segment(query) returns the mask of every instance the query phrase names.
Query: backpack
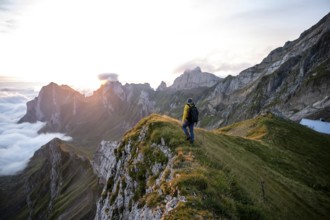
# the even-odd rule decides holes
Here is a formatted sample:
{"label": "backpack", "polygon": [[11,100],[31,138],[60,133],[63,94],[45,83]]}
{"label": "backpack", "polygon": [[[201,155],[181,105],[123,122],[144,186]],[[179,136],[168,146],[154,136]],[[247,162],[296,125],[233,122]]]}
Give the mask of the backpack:
{"label": "backpack", "polygon": [[189,105],[188,120],[191,123],[196,123],[198,122],[198,118],[199,112],[196,106],[194,105]]}

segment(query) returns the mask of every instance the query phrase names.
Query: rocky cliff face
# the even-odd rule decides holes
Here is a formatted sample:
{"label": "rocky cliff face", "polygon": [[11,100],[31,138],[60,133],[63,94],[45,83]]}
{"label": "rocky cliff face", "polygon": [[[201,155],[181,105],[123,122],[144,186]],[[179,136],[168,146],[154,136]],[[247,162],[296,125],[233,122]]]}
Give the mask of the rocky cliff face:
{"label": "rocky cliff face", "polygon": [[220,126],[253,117],[263,111],[271,111],[294,120],[299,120],[304,117],[314,118],[322,115],[325,118],[329,118],[330,72],[330,40],[329,36],[330,32],[330,15],[328,15],[310,29],[306,31],[296,40],[292,42],[287,42],[284,47],[278,48],[273,51],[259,64],[242,72],[236,77],[228,77],[216,85],[215,89],[206,94],[202,99],[207,100],[207,104],[202,107],[208,116],[215,116],[219,121],[210,127]]}
{"label": "rocky cliff face", "polygon": [[79,93],[71,88],[64,85],[60,86],[54,83],[50,83],[49,85],[43,87],[39,93],[38,97],[31,101],[27,103],[27,114],[18,122],[30,122],[32,123],[37,121],[48,122],[48,126],[52,128],[52,130],[63,130],[68,124],[66,118],[75,118],[81,108],[83,104],[84,96]]}
{"label": "rocky cliff face", "polygon": [[[94,157],[93,164],[94,169],[98,176],[106,183],[100,199],[97,205],[97,210],[95,219],[161,219],[171,210],[176,208],[179,202],[186,202],[185,196],[175,195],[177,196],[166,195],[161,188],[172,180],[174,175],[173,164],[174,156],[170,148],[162,137],[161,143],[153,143],[149,146],[142,147],[141,145],[151,138],[149,137],[151,128],[146,120],[144,125],[137,126],[138,133],[126,136],[125,140],[119,143],[115,142],[103,141],[100,146]],[[157,203],[162,201],[165,203],[165,207]]]}
{"label": "rocky cliff face", "polygon": [[[169,195],[165,196],[160,188],[162,181],[171,181],[173,178],[173,173],[171,176],[173,157],[171,151],[166,145],[154,144],[151,146],[153,151],[158,154],[161,158],[145,158],[147,155],[139,149],[136,149],[135,143],[129,143],[125,145],[116,144],[103,141],[94,159],[94,167],[100,178],[107,180],[101,197],[97,205],[97,210],[95,219],[160,219],[171,210],[175,208],[180,201],[185,203],[185,197],[178,195],[174,197]],[[152,202],[159,202],[163,201],[167,204],[163,208],[158,204],[147,204],[138,200],[143,199],[149,200],[156,199]],[[145,140],[144,136],[146,131],[144,131],[140,135],[141,141]],[[134,157],[131,155],[133,150],[139,151]],[[154,181],[154,183],[147,186],[147,180]],[[142,164],[149,159],[156,161],[149,161],[148,165]],[[124,154],[120,159],[118,154]],[[159,198],[164,196],[164,200]],[[101,158],[97,157],[102,154]],[[141,173],[146,171],[149,173]],[[147,129],[147,126],[142,129]]]}
{"label": "rocky cliff face", "polygon": [[191,70],[186,70],[182,75],[175,79],[173,85],[169,87],[170,89],[175,90],[186,90],[203,87],[211,87],[213,86],[221,80],[222,79],[210,73],[204,72],[202,72],[200,67],[197,67]]}

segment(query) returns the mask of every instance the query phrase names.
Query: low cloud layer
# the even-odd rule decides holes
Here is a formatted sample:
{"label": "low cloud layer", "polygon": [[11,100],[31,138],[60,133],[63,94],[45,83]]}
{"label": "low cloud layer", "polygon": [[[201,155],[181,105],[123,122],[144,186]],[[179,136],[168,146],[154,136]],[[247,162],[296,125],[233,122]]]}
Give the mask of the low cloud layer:
{"label": "low cloud layer", "polygon": [[98,79],[103,81],[104,80],[111,81],[113,82],[118,81],[118,74],[114,73],[103,73],[98,75]]}
{"label": "low cloud layer", "polygon": [[[222,77],[229,75],[236,75],[240,73],[242,71],[252,66],[252,64],[248,63],[226,63],[219,61],[217,65],[215,62],[210,62],[207,58],[205,59],[194,59],[187,62],[177,67],[173,72],[176,74],[181,74],[187,69],[191,69],[196,67],[197,66],[201,67],[202,72],[207,72],[212,73],[221,77]],[[223,76],[222,75],[223,72]]]}
{"label": "low cloud layer", "polygon": [[7,175],[12,175],[24,169],[30,159],[36,150],[54,138],[57,137],[64,140],[70,140],[71,138],[63,134],[57,133],[38,134],[38,130],[44,126],[44,123],[40,122],[34,123],[35,124],[27,123],[17,124],[16,122],[23,116],[26,110],[26,102],[31,98],[24,95],[25,94],[31,94],[31,90],[16,90],[0,88],[0,176]]}

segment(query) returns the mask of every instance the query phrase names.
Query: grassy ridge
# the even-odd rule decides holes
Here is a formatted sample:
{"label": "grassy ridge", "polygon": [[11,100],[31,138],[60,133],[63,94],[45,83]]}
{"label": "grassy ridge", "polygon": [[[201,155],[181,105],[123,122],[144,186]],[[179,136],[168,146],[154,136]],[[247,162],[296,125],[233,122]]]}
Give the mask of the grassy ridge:
{"label": "grassy ridge", "polygon": [[[272,115],[266,115],[240,123],[237,123],[231,126],[218,130],[220,132],[224,132],[234,136],[238,135],[246,139],[259,140],[260,145],[257,147],[247,149],[276,169],[284,175],[303,183],[315,189],[322,189],[329,191],[330,176],[328,175],[330,171],[330,160],[329,135],[322,134],[300,125],[283,119],[277,118]],[[238,131],[244,129],[247,135],[243,135]]]}
{"label": "grassy ridge", "polygon": [[[163,193],[174,195],[180,194],[187,198],[187,202],[181,204],[168,214],[167,219],[207,218],[212,219],[224,218],[239,219],[316,219],[325,218],[330,215],[329,172],[329,166],[330,156],[329,152],[330,140],[329,136],[319,134],[298,124],[280,119],[271,115],[264,116],[237,124],[220,130],[210,131],[196,128],[196,142],[193,146],[186,142],[180,126],[180,122],[170,118],[157,115],[153,115],[143,120],[127,134],[125,139],[135,140],[143,126],[148,125],[149,129],[146,143],[142,144],[145,149],[150,143],[161,143],[162,138],[175,154],[173,169],[175,169],[174,180],[161,186]],[[140,193],[140,201],[161,201],[161,197],[154,199],[155,194],[147,195]]]}
{"label": "grassy ridge", "polygon": [[[217,141],[222,148],[227,147],[227,151],[223,154],[230,152],[232,154],[220,157],[220,154],[209,154],[216,155],[219,160],[223,160],[227,162],[233,172],[236,173],[238,178],[246,183],[242,186],[247,190],[252,191],[251,195],[270,216],[275,210],[280,218],[307,218],[324,217],[329,215],[330,200],[329,199],[329,188],[330,178],[329,174],[330,150],[329,146],[330,140],[329,136],[320,134],[298,124],[278,118],[272,115],[259,116],[260,117],[232,125],[217,131],[218,137]],[[210,153],[220,149],[210,146]],[[223,133],[231,134],[229,136],[223,134]],[[210,144],[210,138],[207,144]],[[242,136],[236,137],[232,135]]]}
{"label": "grassy ridge", "polygon": [[[0,219],[56,219],[60,218],[65,219],[93,219],[95,214],[97,196],[100,190],[98,184],[98,180],[92,169],[90,163],[86,158],[85,152],[81,151],[77,148],[58,139],[53,139],[51,142],[45,145],[35,153],[24,172],[19,175],[11,177],[13,180],[3,177],[4,180],[9,182],[1,182],[0,199],[1,208],[6,208],[5,213],[0,213]],[[58,158],[58,163],[52,164],[52,160],[55,160],[51,148],[56,148]],[[52,188],[54,182],[57,195],[51,199]],[[9,189],[4,191],[4,186]]]}

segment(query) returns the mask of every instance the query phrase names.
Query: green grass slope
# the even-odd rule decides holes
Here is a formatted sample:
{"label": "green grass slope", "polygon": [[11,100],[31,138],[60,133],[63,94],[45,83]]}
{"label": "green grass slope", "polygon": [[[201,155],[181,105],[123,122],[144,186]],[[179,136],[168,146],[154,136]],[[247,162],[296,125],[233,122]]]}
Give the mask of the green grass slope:
{"label": "green grass slope", "polygon": [[[315,132],[298,124],[275,117],[271,115],[267,115],[233,125],[220,130],[210,131],[196,128],[196,144],[190,145],[186,140],[180,126],[180,122],[168,117],[156,115],[152,115],[139,122],[137,126],[125,135],[124,140],[135,141],[141,129],[147,125],[149,128],[146,140],[137,147],[154,156],[148,146],[152,143],[161,143],[162,138],[175,154],[173,167],[175,171],[174,178],[169,182],[164,181],[160,187],[164,194],[181,195],[186,196],[187,202],[180,202],[179,206],[167,214],[166,219],[220,219],[224,218],[235,219],[326,219],[330,214],[329,171],[330,151],[330,137]],[[146,195],[142,191],[135,197],[138,202],[152,204],[163,200],[153,193]],[[144,172],[148,172],[148,167],[140,167]],[[147,183],[152,183],[152,177]]]}
{"label": "green grass slope", "polygon": [[0,219],[93,219],[95,215],[97,196],[100,191],[98,184],[98,178],[93,172],[91,165],[84,152],[77,151],[77,147],[64,142],[59,139],[54,139],[37,151],[31,159],[26,169],[21,174],[10,177],[2,177],[0,187]]}
{"label": "green grass slope", "polygon": [[[330,136],[318,133],[310,129],[293,122],[278,118],[269,114],[239,123],[238,123],[219,130],[215,133],[226,136],[224,133],[229,134],[226,138],[232,141],[232,148],[244,152],[233,154],[242,156],[238,161],[232,161],[228,157],[228,162],[234,172],[240,173],[238,177],[245,181],[245,188],[251,190],[254,198],[258,200],[258,192],[265,195],[259,202],[263,209],[270,214],[275,213],[275,217],[295,219],[321,219],[329,216],[330,200],[329,188],[330,180]],[[243,166],[237,167],[235,166],[240,163],[244,163]]]}

